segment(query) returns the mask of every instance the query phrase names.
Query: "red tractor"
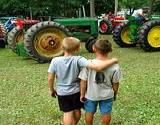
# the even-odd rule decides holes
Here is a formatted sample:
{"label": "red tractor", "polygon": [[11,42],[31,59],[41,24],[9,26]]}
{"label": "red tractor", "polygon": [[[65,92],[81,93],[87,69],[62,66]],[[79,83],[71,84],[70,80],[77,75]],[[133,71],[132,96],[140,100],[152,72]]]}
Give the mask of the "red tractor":
{"label": "red tractor", "polygon": [[99,33],[104,34],[111,34],[113,29],[117,26],[121,25],[128,20],[124,19],[126,18],[121,16],[116,16],[110,12],[109,13],[109,14],[101,16],[101,19],[99,21]]}
{"label": "red tractor", "polygon": [[22,42],[23,45],[25,31],[31,27],[33,25],[39,22],[39,20],[31,20],[28,18],[24,19],[16,19],[11,22],[17,26],[13,28],[8,34],[8,39],[7,39],[9,46],[13,51],[17,53],[16,44],[20,42]]}

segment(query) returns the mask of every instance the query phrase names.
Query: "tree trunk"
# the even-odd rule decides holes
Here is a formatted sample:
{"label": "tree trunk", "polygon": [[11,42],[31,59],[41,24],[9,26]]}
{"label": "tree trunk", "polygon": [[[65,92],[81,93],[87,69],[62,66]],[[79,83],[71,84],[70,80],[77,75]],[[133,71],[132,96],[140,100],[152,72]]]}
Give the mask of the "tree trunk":
{"label": "tree trunk", "polygon": [[150,14],[151,14],[153,10],[153,6],[156,1],[157,3],[157,0],[150,0]]}
{"label": "tree trunk", "polygon": [[90,0],[90,17],[95,17],[95,0]]}
{"label": "tree trunk", "polygon": [[114,14],[117,15],[118,7],[118,0],[115,0],[115,10]]}

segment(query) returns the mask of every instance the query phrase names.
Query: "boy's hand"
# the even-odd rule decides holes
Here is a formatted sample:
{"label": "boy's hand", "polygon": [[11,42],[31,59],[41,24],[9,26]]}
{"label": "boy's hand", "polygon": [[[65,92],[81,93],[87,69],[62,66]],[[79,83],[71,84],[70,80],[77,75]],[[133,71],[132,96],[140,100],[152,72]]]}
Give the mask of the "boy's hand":
{"label": "boy's hand", "polygon": [[118,63],[118,59],[117,58],[113,58],[111,59],[114,63]]}
{"label": "boy's hand", "polygon": [[56,98],[57,94],[58,93],[54,90],[53,90],[51,91],[50,92],[51,96]]}
{"label": "boy's hand", "polygon": [[116,101],[117,93],[114,93],[114,101]]}
{"label": "boy's hand", "polygon": [[86,100],[86,99],[84,96],[80,96],[80,101],[84,103]]}

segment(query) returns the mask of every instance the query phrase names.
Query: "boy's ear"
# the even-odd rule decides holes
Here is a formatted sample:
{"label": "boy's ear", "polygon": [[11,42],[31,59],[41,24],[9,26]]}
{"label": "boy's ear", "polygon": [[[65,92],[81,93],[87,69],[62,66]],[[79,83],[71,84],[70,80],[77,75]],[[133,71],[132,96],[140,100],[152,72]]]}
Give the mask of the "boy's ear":
{"label": "boy's ear", "polygon": [[75,51],[79,51],[81,46],[80,45],[76,47],[75,50]]}
{"label": "boy's ear", "polygon": [[93,45],[92,48],[92,49],[95,54],[96,50],[95,45]]}

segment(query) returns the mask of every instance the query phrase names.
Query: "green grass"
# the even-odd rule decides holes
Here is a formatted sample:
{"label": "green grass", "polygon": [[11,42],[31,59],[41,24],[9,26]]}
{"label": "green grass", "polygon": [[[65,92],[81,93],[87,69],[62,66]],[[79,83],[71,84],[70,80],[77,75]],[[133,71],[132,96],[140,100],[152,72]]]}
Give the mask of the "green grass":
{"label": "green grass", "polygon": [[[20,57],[15,54],[10,50],[6,48],[7,49],[0,49],[0,125],[58,125],[62,114],[58,108],[58,104],[56,99],[49,96],[48,88],[47,83],[47,71],[49,64],[39,64],[31,59]],[[160,60],[160,52],[149,53],[145,52],[138,47],[134,48],[120,48],[113,43],[113,52],[111,53],[111,57],[117,57],[121,66],[123,77],[120,87],[119,94],[116,102],[114,102],[113,111],[113,115],[111,125],[160,125]],[[89,53],[82,47],[80,54],[88,58],[94,58],[94,55]],[[101,125],[101,117],[98,111],[95,117],[95,125]],[[78,125],[84,125],[84,113],[83,111],[81,120]],[[112,41],[111,36],[107,37]]]}

